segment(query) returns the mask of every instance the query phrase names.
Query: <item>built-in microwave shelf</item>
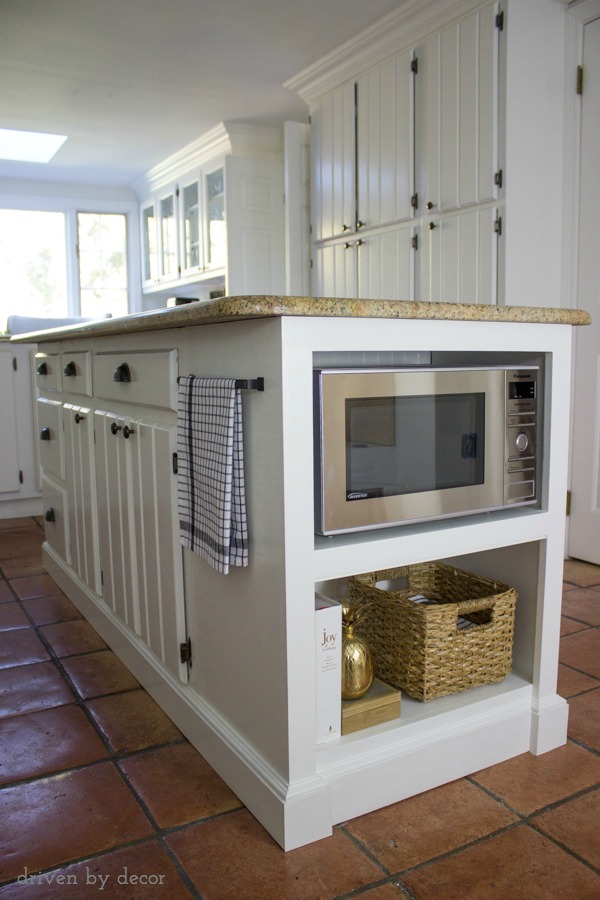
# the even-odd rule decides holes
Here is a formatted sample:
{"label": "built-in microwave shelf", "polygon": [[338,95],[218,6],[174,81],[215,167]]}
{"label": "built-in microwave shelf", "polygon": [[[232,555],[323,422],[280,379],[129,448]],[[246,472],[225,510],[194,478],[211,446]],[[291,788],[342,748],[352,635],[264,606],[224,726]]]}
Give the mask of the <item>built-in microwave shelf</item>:
{"label": "built-in microwave shelf", "polygon": [[539,539],[547,534],[547,512],[533,507],[519,507],[461,517],[440,519],[394,527],[353,532],[327,537],[315,534],[315,580],[324,580],[335,576],[329,573],[342,572],[353,574],[364,571],[363,560],[370,560],[369,570],[408,564],[500,546],[532,540],[532,518],[536,518]]}

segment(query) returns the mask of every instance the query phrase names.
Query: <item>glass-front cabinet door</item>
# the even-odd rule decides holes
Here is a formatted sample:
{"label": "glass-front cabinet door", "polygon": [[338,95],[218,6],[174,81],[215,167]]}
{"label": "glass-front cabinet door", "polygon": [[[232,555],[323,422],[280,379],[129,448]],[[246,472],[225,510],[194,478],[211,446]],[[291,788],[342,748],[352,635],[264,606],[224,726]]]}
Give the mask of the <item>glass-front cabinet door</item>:
{"label": "glass-front cabinet door", "polygon": [[224,170],[222,166],[212,171],[204,174],[205,195],[206,258],[206,268],[215,269],[226,267],[226,235]]}
{"label": "glass-front cabinet door", "polygon": [[180,224],[181,246],[181,261],[182,275],[196,273],[203,268],[202,235],[200,224],[200,183],[197,179],[180,187],[180,201],[181,217]]}
{"label": "glass-front cabinet door", "polygon": [[159,209],[160,263],[159,277],[164,280],[177,278],[179,273],[177,235],[176,198],[175,189],[160,196],[158,200]]}
{"label": "glass-front cabinet door", "polygon": [[142,236],[142,277],[144,284],[150,284],[156,282],[158,278],[157,232],[157,227],[154,201],[146,206],[142,208],[141,216]]}

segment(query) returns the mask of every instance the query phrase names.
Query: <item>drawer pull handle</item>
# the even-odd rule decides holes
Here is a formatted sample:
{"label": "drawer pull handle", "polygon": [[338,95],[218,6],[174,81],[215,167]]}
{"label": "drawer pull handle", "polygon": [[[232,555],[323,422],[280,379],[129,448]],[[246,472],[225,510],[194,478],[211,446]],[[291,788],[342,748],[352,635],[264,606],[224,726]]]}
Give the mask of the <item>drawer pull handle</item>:
{"label": "drawer pull handle", "polygon": [[123,435],[127,440],[132,434],[136,433],[134,429],[130,428],[126,425],[123,429]]}
{"label": "drawer pull handle", "polygon": [[40,375],[47,375],[48,373],[48,369],[47,364],[45,361],[40,363],[37,367],[37,374]]}
{"label": "drawer pull handle", "polygon": [[123,383],[127,383],[131,382],[131,373],[129,367],[127,363],[121,363],[117,368],[114,373],[113,378],[114,381]]}
{"label": "drawer pull handle", "polygon": [[80,414],[81,413],[76,413],[74,417],[75,423],[78,424],[86,418],[85,416]]}
{"label": "drawer pull handle", "polygon": [[76,364],[74,361],[69,361],[65,366],[62,373],[66,376],[76,376],[77,373]]}
{"label": "drawer pull handle", "polygon": [[112,434],[116,436],[120,430],[123,427],[116,424],[118,423],[114,422],[111,425],[110,429]]}
{"label": "drawer pull handle", "polygon": [[51,507],[47,509],[45,513],[44,518],[46,522],[54,522],[56,521],[56,517],[54,508]]}
{"label": "drawer pull handle", "polygon": [[40,438],[43,441],[47,441],[51,440],[51,434],[50,429],[47,425],[41,429]]}

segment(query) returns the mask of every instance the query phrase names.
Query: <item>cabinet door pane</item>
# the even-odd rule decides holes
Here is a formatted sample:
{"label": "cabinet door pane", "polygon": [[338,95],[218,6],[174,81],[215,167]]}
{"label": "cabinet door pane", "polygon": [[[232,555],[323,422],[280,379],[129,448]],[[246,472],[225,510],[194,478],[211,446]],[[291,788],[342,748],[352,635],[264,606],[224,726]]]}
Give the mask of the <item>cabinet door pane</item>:
{"label": "cabinet door pane", "polygon": [[164,277],[175,277],[177,273],[177,225],[175,213],[175,198],[174,194],[170,194],[160,199],[160,223],[161,245],[161,275]]}
{"label": "cabinet door pane", "polygon": [[199,187],[197,181],[183,187],[182,194],[182,215],[183,255],[182,262],[184,270],[198,269],[201,265],[199,217]]}
{"label": "cabinet door pane", "polygon": [[142,209],[142,277],[145,282],[155,281],[158,275],[157,268],[156,221],[154,203]]}
{"label": "cabinet door pane", "polygon": [[207,264],[212,268],[220,268],[226,265],[225,199],[224,190],[224,169],[220,168],[206,175],[205,184],[206,192],[207,253]]}

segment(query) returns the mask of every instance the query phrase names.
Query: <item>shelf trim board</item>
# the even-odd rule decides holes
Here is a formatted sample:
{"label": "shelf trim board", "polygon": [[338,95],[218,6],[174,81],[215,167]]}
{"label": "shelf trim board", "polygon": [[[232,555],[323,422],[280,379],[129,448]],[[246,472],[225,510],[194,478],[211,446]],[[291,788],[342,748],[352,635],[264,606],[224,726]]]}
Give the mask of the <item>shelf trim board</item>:
{"label": "shelf trim board", "polygon": [[43,557],[46,570],[118,657],[191,743],[223,779],[248,809],[285,851],[290,850],[332,835],[329,788],[319,776],[300,779],[290,784],[277,772],[226,722],[190,688],[175,678],[147,649],[137,636],[126,627],[90,590],[63,561],[48,543],[43,544]]}

